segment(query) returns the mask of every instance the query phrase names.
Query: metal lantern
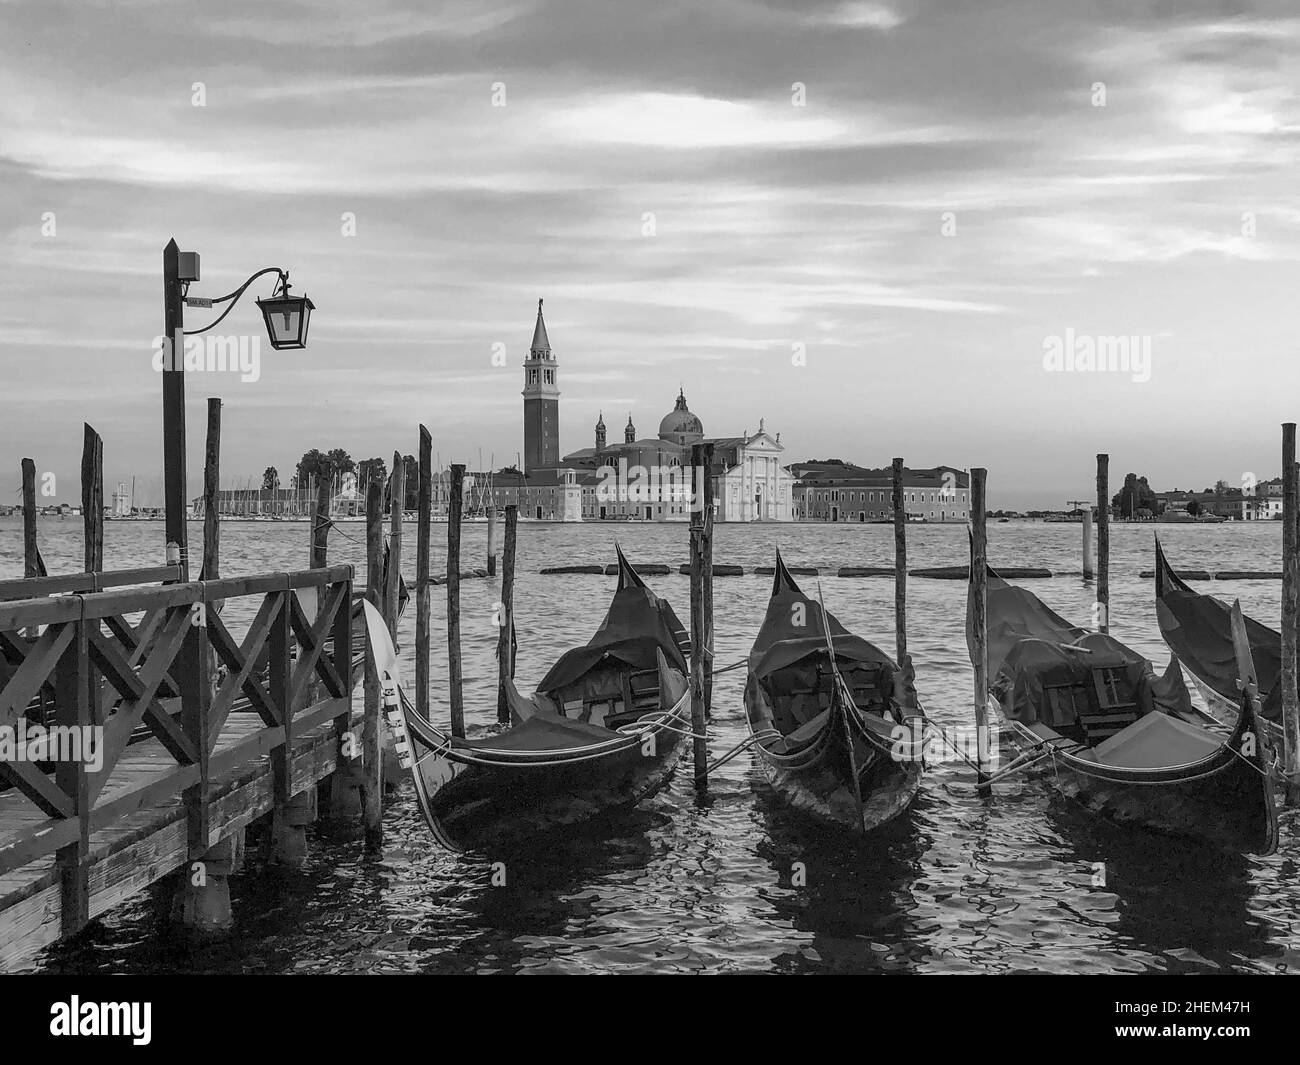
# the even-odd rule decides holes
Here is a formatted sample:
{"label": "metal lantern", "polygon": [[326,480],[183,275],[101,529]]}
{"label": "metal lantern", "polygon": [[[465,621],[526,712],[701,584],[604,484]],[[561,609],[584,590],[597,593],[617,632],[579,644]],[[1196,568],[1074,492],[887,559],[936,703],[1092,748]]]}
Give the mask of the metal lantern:
{"label": "metal lantern", "polygon": [[264,316],[268,335],[272,348],[277,349],[305,349],[311,312],[315,306],[308,297],[290,295],[287,281],[282,285],[280,294],[256,301]]}

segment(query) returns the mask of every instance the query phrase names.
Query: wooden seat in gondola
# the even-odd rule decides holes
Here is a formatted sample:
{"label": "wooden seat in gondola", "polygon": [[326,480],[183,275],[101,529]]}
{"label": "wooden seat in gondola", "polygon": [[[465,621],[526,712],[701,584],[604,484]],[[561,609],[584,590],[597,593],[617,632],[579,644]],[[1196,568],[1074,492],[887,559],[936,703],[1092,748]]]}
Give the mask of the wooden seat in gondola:
{"label": "wooden seat in gondola", "polygon": [[1079,715],[1087,744],[1094,746],[1114,736],[1138,720],[1141,715],[1135,696],[1118,669],[1107,667],[1091,669],[1096,706]]}

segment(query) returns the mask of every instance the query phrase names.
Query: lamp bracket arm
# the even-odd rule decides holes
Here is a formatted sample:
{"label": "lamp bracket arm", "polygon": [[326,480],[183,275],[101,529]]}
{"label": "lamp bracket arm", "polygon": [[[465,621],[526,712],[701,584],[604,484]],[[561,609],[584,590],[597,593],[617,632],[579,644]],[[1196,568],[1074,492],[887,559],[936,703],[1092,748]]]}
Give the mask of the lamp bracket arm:
{"label": "lamp bracket arm", "polygon": [[218,318],[202,328],[191,330],[185,330],[183,335],[195,335],[209,331],[221,322],[230,312],[243,294],[254,281],[267,274],[272,273],[279,275],[279,284],[281,288],[287,289],[288,272],[276,266],[258,271],[248,278],[239,288],[228,294],[211,300],[214,305],[229,302],[229,305]]}

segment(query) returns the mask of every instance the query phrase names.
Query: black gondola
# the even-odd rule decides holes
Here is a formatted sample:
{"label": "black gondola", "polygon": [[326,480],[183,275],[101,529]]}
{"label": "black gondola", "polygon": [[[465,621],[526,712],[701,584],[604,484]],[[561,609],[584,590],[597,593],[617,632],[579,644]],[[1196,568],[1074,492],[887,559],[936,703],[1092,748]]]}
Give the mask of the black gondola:
{"label": "black gondola", "polygon": [[904,706],[902,676],[896,664],[880,649],[846,630],[834,616],[800,590],[778,554],[772,593],[762,627],[751,651],[744,700],[749,729],[767,779],[788,804],[823,821],[867,831],[894,819],[908,807],[920,787],[927,722],[922,708]]}
{"label": "black gondola", "polygon": [[[1010,584],[989,570],[987,594],[989,692],[1025,762],[1045,769],[1044,778],[1060,792],[1117,820],[1196,839],[1224,849],[1267,854],[1276,850],[1278,834],[1268,738],[1258,730],[1254,699],[1249,689],[1241,694],[1236,722],[1230,734],[1192,704],[1175,657],[1162,678],[1142,655],[1110,636],[1071,625],[1028,590]],[[968,644],[974,662],[974,647],[968,594]],[[1239,672],[1254,683],[1247,653]]]}
{"label": "black gondola", "polygon": [[418,716],[398,683],[396,657],[372,607],[367,604],[367,619],[381,674],[387,717],[402,764],[410,771],[423,815],[437,841],[452,850],[480,848],[536,835],[551,828],[586,821],[610,809],[633,805],[659,788],[675,766],[690,730],[687,672],[688,636],[668,603],[652,593],[618,549],[618,586],[602,625],[587,645],[567,652],[556,661],[531,698],[523,697],[511,683],[506,689],[513,723],[505,731],[472,739],[452,738]]}
{"label": "black gondola", "polygon": [[[1235,720],[1240,701],[1229,604],[1215,597],[1198,593],[1187,584],[1169,564],[1157,536],[1155,543],[1156,558],[1155,585],[1158,624],[1163,639],[1186,669],[1212,712],[1229,722]],[[1274,744],[1282,743],[1281,669],[1281,633],[1249,617],[1243,617],[1260,691],[1259,713]]]}

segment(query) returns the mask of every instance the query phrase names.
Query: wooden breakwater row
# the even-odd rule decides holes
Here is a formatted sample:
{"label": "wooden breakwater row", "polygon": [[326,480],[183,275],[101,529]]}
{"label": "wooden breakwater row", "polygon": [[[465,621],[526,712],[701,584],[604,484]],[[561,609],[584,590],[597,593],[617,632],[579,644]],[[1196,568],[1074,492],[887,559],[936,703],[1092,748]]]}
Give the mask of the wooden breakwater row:
{"label": "wooden breakwater row", "polygon": [[[1185,580],[1207,581],[1212,580],[1220,581],[1233,580],[1280,580],[1284,577],[1282,571],[1242,570],[1227,570],[1213,571],[1193,569],[1188,570],[1178,569],[1178,576]],[[1142,570],[1139,575],[1142,579],[1154,578],[1155,570]]]}
{"label": "wooden breakwater row", "polygon": [[[790,565],[786,567],[791,574],[797,576],[833,576],[846,578],[895,577],[895,567],[841,567],[837,569]],[[579,564],[543,568],[539,572],[543,575],[598,575],[613,576],[617,574],[617,565]],[[904,570],[908,576],[933,579],[968,580],[968,566],[916,568]],[[1045,568],[1001,568],[997,570],[1000,576],[1019,579],[1050,578],[1058,575]],[[675,568],[665,564],[637,564],[637,571],[643,575],[667,575],[675,571],[684,575],[691,573],[691,566],[685,563]],[[748,572],[743,566],[734,564],[712,564],[712,575],[716,577],[743,576]],[[773,576],[776,570],[771,565],[750,568],[749,573],[760,576]]]}
{"label": "wooden breakwater row", "polygon": [[[786,568],[794,576],[854,578],[895,577],[895,568],[886,566],[844,567],[815,567],[790,565]],[[1184,579],[1201,581],[1258,580],[1282,580],[1282,571],[1246,570],[1180,570],[1179,575]],[[1091,576],[1077,571],[1056,571],[1041,567],[997,567],[998,576],[1008,579],[1051,579],[1065,577]],[[936,580],[969,580],[968,566],[914,567],[906,571],[908,576]],[[617,575],[617,565],[579,564],[547,567],[537,571],[542,575]],[[757,566],[747,570],[739,564],[713,564],[713,576],[742,576],[747,573],[759,576],[772,576],[776,570],[770,566]],[[690,564],[683,564],[675,568],[666,564],[638,564],[636,569],[643,575],[690,574]],[[1140,579],[1152,579],[1155,575],[1154,570],[1142,570],[1139,574]],[[487,576],[484,571],[474,571],[474,576]],[[443,583],[435,577],[433,584]]]}

